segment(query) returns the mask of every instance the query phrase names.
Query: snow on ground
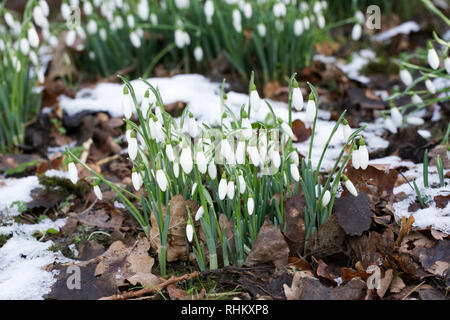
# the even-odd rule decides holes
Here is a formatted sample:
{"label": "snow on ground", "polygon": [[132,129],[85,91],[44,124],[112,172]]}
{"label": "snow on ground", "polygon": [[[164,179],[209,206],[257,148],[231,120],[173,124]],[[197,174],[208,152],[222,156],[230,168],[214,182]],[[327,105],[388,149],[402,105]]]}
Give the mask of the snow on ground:
{"label": "snow on ground", "polygon": [[[32,236],[36,231],[44,232],[51,228],[58,230],[65,224],[66,219],[60,219],[53,221],[47,218],[36,224],[21,224],[14,221],[14,216],[20,214],[17,206],[10,207],[15,201],[26,202],[32,201],[31,191],[41,186],[36,175],[24,178],[0,180],[0,215],[2,219],[0,226],[0,235],[7,235],[11,237],[0,249],[0,299],[42,299],[44,295],[50,292],[51,285],[56,281],[53,273],[42,269],[46,266],[53,263],[57,260],[66,260],[59,252],[55,253],[47,250],[54,243],[51,241],[41,242]],[[60,173],[50,170],[49,175],[65,176],[67,173]]]}
{"label": "snow on ground", "polygon": [[[410,167],[411,169],[403,173],[407,177],[414,177],[422,197],[426,196],[431,200],[428,207],[424,209],[420,209],[415,212],[408,212],[408,207],[416,200],[416,194],[412,186],[412,180],[411,184],[405,183],[395,188],[394,189],[394,194],[404,193],[408,196],[403,200],[394,204],[395,213],[398,218],[405,217],[414,216],[415,221],[413,225],[420,228],[425,228],[430,227],[444,232],[450,235],[450,203],[444,208],[437,208],[433,198],[438,195],[445,196],[450,194],[449,184],[443,187],[434,187],[439,185],[439,178],[436,167],[429,166],[429,182],[430,188],[424,188],[423,183],[423,164],[418,164]],[[444,170],[444,174],[449,170]]]}
{"label": "snow on ground", "polygon": [[383,32],[377,34],[373,36],[372,36],[371,40],[373,41],[380,42],[386,42],[388,41],[392,38],[400,34],[409,34],[412,32],[417,32],[420,30],[420,26],[417,22],[413,21],[407,21],[395,27]]}

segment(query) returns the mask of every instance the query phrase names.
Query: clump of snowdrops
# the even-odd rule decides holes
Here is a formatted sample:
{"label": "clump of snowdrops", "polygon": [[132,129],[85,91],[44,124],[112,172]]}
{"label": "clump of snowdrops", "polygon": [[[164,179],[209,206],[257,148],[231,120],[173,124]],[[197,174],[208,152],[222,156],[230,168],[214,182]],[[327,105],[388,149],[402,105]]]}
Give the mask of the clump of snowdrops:
{"label": "clump of snowdrops", "polygon": [[[392,133],[397,133],[397,129],[407,125],[420,126],[424,124],[424,120],[420,116],[420,111],[438,103],[446,101],[450,99],[450,60],[449,53],[450,43],[443,40],[434,32],[433,34],[434,38],[428,42],[427,48],[420,49],[411,54],[407,54],[397,61],[400,69],[399,76],[405,88],[393,93],[387,100],[391,105],[390,110],[383,111],[382,114],[385,120],[385,128]],[[450,27],[450,20],[428,0],[421,1],[433,12],[440,17]],[[393,103],[398,99],[405,96],[410,96],[411,102],[401,106],[397,106]],[[430,138],[429,132],[424,130],[417,131],[425,138]]]}
{"label": "clump of snowdrops", "polygon": [[228,59],[233,69],[247,80],[250,70],[261,70],[265,81],[272,79],[285,79],[296,70],[301,69],[313,60],[313,44],[326,26],[325,15],[327,7],[327,1],[223,0],[192,1],[188,0],[164,0],[160,1],[140,0],[125,1],[119,0],[64,0],[61,5],[61,15],[64,21],[71,21],[73,8],[83,13],[80,20],[80,24],[69,29],[66,36],[66,45],[73,46],[77,38],[85,42],[78,49],[87,53],[82,62],[86,68],[92,68],[97,74],[108,75],[133,65],[145,79],[150,74],[157,63],[163,59],[169,69],[184,67],[184,71],[199,70],[205,67],[214,59],[222,55]]}
{"label": "clump of snowdrops", "polygon": [[[159,257],[162,275],[167,271],[165,261],[170,218],[170,199],[179,193],[186,199],[194,199],[200,206],[197,212],[190,212],[187,206],[186,240],[190,243],[200,269],[216,269],[219,265],[217,250],[221,250],[223,265],[242,265],[253,244],[267,215],[278,226],[284,226],[284,200],[297,194],[301,187],[307,203],[305,210],[307,237],[330,216],[340,182],[352,195],[357,196],[357,192],[353,184],[342,172],[352,156],[353,166],[364,169],[368,166],[368,155],[364,140],[358,137],[363,128],[353,131],[345,120],[343,113],[332,130],[317,167],[313,169],[310,157],[301,160],[301,172],[298,152],[293,144],[292,117],[292,108],[300,112],[304,106],[303,96],[294,74],[291,78],[289,88],[289,118],[286,122],[277,116],[268,102],[260,98],[251,76],[248,105],[243,105],[238,116],[229,109],[223,83],[221,94],[221,119],[214,127],[197,121],[187,106],[179,119],[175,119],[164,110],[164,104],[158,90],[145,80],[148,88],[143,97],[137,97],[131,84],[123,77],[123,111],[127,126],[125,135],[128,143],[128,154],[133,166],[132,175],[133,192],[118,186],[96,173],[68,150],[69,161],[68,167],[72,183],[79,181],[75,161],[82,165],[93,174],[92,179],[96,196],[102,198],[99,182],[103,182],[116,192],[148,237],[150,230],[150,216],[154,214],[158,225],[161,244]],[[319,173],[328,145],[340,126],[345,138],[342,150],[324,184],[320,183]],[[313,128],[309,156],[313,146],[318,114],[318,97],[316,89],[308,83],[311,90],[306,109],[308,121]],[[224,214],[233,225],[235,244],[231,244],[218,222],[219,214]],[[251,122],[251,115],[264,109],[269,110],[270,119],[265,122]],[[194,226],[198,220],[207,245],[202,241]]]}
{"label": "clump of snowdrops", "polygon": [[19,146],[23,145],[26,123],[34,119],[40,108],[40,95],[36,87],[38,83],[44,83],[44,73],[39,61],[37,52],[41,44],[37,31],[37,27],[48,26],[47,17],[49,10],[46,1],[29,1],[25,8],[22,21],[4,7],[4,1],[0,5],[0,14],[1,18],[0,31],[0,153],[12,152]]}

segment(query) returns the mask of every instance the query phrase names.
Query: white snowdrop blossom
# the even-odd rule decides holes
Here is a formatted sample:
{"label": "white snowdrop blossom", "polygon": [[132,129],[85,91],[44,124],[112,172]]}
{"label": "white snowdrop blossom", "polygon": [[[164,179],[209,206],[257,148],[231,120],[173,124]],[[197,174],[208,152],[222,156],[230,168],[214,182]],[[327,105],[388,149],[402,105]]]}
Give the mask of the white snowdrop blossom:
{"label": "white snowdrop blossom", "polygon": [[122,103],[122,110],[124,114],[125,118],[130,119],[132,115],[133,111],[133,104],[132,100],[128,87],[124,86],[123,90]]}
{"label": "white snowdrop blossom", "polygon": [[293,132],[290,126],[286,122],[282,122],[281,125],[281,127],[284,133],[290,137],[292,139],[296,138],[295,137]]}
{"label": "white snowdrop blossom", "polygon": [[342,129],[343,133],[344,141],[348,141],[348,140],[352,133],[351,127],[349,125],[347,120],[345,119],[343,120]]}
{"label": "white snowdrop blossom", "polygon": [[294,181],[298,182],[300,179],[299,171],[297,165],[294,164],[296,163],[291,163],[290,167],[290,171],[291,175],[294,180]]}
{"label": "white snowdrop blossom", "polygon": [[234,9],[232,13],[232,17],[233,25],[236,31],[236,32],[240,33],[242,32],[241,15],[240,11],[238,9]]}
{"label": "white snowdrop blossom", "polygon": [[240,194],[244,194],[246,190],[246,183],[244,178],[241,172],[238,177],[239,186],[239,190]]}
{"label": "white snowdrop blossom", "polygon": [[193,163],[191,151],[189,147],[187,146],[182,149],[180,157],[180,163],[182,168],[185,173],[185,174],[189,174],[192,170],[193,166]]}
{"label": "white snowdrop blossom", "polygon": [[204,210],[203,206],[200,206],[196,213],[195,217],[195,221],[197,221],[201,219],[201,218],[204,214]]}
{"label": "white snowdrop blossom", "polygon": [[40,43],[39,37],[35,28],[34,27],[30,27],[27,31],[27,36],[29,43],[33,48],[37,48],[39,45],[39,41]]}
{"label": "white snowdrop blossom", "polygon": [[150,11],[149,8],[147,0],[140,0],[137,6],[137,12],[139,16],[140,19],[144,21],[148,20]]}
{"label": "white snowdrop blossom", "polygon": [[342,175],[343,179],[345,188],[354,196],[357,197],[358,195],[358,193],[354,185],[348,178],[346,175]]}
{"label": "white snowdrop blossom", "polygon": [[92,35],[96,33],[97,33],[97,29],[98,29],[96,21],[92,19],[92,20],[89,21],[87,25],[87,30],[90,35]]}
{"label": "white snowdrop blossom", "polygon": [[128,141],[128,153],[131,160],[135,160],[137,155],[138,149],[138,145],[136,137],[134,132],[132,132],[131,135],[130,139]]}
{"label": "white snowdrop blossom", "polygon": [[352,164],[355,169],[359,169],[360,167],[360,154],[359,150],[355,144],[352,154]]}
{"label": "white snowdrop blossom", "polygon": [[96,194],[97,199],[101,201],[103,197],[102,194],[102,192],[99,186],[98,185],[94,185],[93,189],[95,196]]}
{"label": "white snowdrop blossom", "polygon": [[431,47],[428,49],[427,56],[428,63],[432,69],[436,70],[439,68],[440,62],[439,57],[435,49],[433,48],[431,44],[430,45]]}
{"label": "white snowdrop blossom", "polygon": [[228,199],[232,200],[234,198],[235,192],[235,182],[232,180],[231,179],[228,183],[227,188],[227,195]]}
{"label": "white snowdrop blossom", "polygon": [[425,84],[425,85],[427,89],[431,94],[435,94],[436,93],[436,89],[434,84],[430,79],[426,79]]}
{"label": "white snowdrop blossom", "polygon": [[212,160],[208,165],[208,174],[212,180],[216,179],[217,175],[217,169],[215,164]]}
{"label": "white snowdrop blossom", "polygon": [[194,53],[194,57],[197,62],[201,62],[203,59],[203,51],[202,47],[198,46],[196,48],[195,46]]}
{"label": "white snowdrop blossom", "polygon": [[303,96],[301,90],[298,85],[297,81],[294,81],[293,89],[292,94],[292,104],[295,109],[295,110],[300,111],[303,109],[304,99],[303,101]]}
{"label": "white snowdrop blossom", "polygon": [[384,125],[387,130],[394,134],[398,133],[397,132],[397,127],[394,123],[391,117],[387,117],[384,122]]}
{"label": "white snowdrop blossom", "polygon": [[450,57],[446,57],[444,61],[444,65],[447,73],[448,74],[450,75]]}
{"label": "white snowdrop blossom", "polygon": [[294,23],[294,32],[295,36],[300,36],[303,32],[303,24],[301,19],[296,19]]}
{"label": "white snowdrop blossom", "polygon": [[142,186],[143,182],[141,174],[138,172],[133,168],[132,173],[132,178],[131,176],[133,186],[136,191],[140,190],[140,189]]}
{"label": "white snowdrop blossom", "polygon": [[419,95],[415,94],[412,97],[412,102],[417,105],[421,105],[423,102],[422,98]]}
{"label": "white snowdrop blossom", "polygon": [[207,21],[208,24],[211,24],[212,22],[212,18],[214,14],[214,4],[212,0],[207,0],[205,3],[204,7],[204,11]]}
{"label": "white snowdrop blossom", "polygon": [[261,37],[265,37],[266,33],[266,26],[263,24],[261,23],[257,25],[257,29],[258,33],[260,36]]}
{"label": "white snowdrop blossom", "polygon": [[406,120],[407,123],[412,125],[419,126],[424,124],[424,120],[423,119],[419,117],[409,116]]}
{"label": "white snowdrop blossom", "polygon": [[196,162],[198,169],[200,173],[205,174],[207,170],[207,167],[206,158],[203,152],[204,151],[198,151],[196,155]]}
{"label": "white snowdrop blossom", "polygon": [[227,195],[228,184],[224,175],[223,175],[219,183],[218,190],[219,198],[220,200],[224,200],[226,195]]}
{"label": "white snowdrop blossom", "polygon": [[134,31],[130,33],[130,40],[132,44],[135,48],[140,48],[141,46],[141,40],[137,32]]}
{"label": "white snowdrop blossom", "polygon": [[21,51],[23,55],[27,56],[30,50],[30,46],[28,40],[26,38],[22,38],[19,43],[20,47],[20,51]]}
{"label": "white snowdrop blossom", "polygon": [[69,177],[72,183],[75,184],[78,182],[78,171],[76,166],[74,162],[70,161],[72,162],[69,162],[68,167]]}
{"label": "white snowdrop blossom", "polygon": [[247,201],[247,208],[248,212],[247,210],[249,216],[251,216],[253,214],[254,210],[254,201],[253,197],[249,197]]}
{"label": "white snowdrop blossom", "polygon": [[412,75],[410,73],[407,69],[401,69],[399,74],[401,79],[405,86],[409,86],[413,81]]}
{"label": "white snowdrop blossom", "polygon": [[192,225],[189,221],[186,226],[186,236],[189,242],[192,242],[193,238],[194,230]]}
{"label": "white snowdrop blossom", "polygon": [[73,45],[74,43],[76,38],[76,34],[75,30],[69,30],[66,35],[65,42],[68,47],[74,46]]}
{"label": "white snowdrop blossom", "polygon": [[322,202],[321,203],[323,207],[326,207],[329,203],[331,198],[331,194],[329,190],[326,190],[322,198]]}
{"label": "white snowdrop blossom", "polygon": [[190,0],[175,0],[175,3],[178,9],[184,9],[188,8],[190,4]]}
{"label": "white snowdrop blossom", "polygon": [[391,116],[394,123],[397,127],[401,127],[403,123],[403,117],[401,113],[400,112],[397,107],[393,107],[392,109],[391,107]]}
{"label": "white snowdrop blossom", "polygon": [[167,190],[168,184],[167,178],[165,174],[162,169],[158,169],[156,173],[156,179],[159,187],[161,191],[165,192]]}
{"label": "white snowdrop blossom", "polygon": [[365,143],[365,141],[361,136],[359,143],[360,144],[358,152],[359,154],[359,164],[361,168],[361,169],[366,170],[368,166],[369,159],[369,155],[367,147]]}
{"label": "white snowdrop blossom", "polygon": [[256,112],[258,112],[262,103],[262,102],[256,89],[257,88],[253,88],[250,93],[250,105],[252,109]]}
{"label": "white snowdrop blossom", "polygon": [[316,109],[316,104],[314,99],[310,95],[310,97],[307,104],[306,111],[306,121],[311,123],[314,121],[317,110]]}
{"label": "white snowdrop blossom", "polygon": [[90,1],[85,1],[83,4],[83,10],[86,16],[88,16],[92,14],[93,13],[93,9],[92,5]]}
{"label": "white snowdrop blossom", "polygon": [[362,26],[359,24],[355,24],[352,29],[352,31],[351,36],[353,41],[357,41],[361,38],[362,34]]}
{"label": "white snowdrop blossom", "polygon": [[286,14],[286,8],[285,4],[281,2],[278,2],[274,4],[273,9],[273,13],[276,18],[280,18],[285,16]]}

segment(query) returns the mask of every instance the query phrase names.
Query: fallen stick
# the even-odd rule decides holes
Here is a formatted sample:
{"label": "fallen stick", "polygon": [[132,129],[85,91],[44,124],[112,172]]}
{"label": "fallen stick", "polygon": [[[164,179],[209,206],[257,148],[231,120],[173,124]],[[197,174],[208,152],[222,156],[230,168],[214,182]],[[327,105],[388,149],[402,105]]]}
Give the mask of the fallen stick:
{"label": "fallen stick", "polygon": [[195,271],[195,272],[178,277],[173,276],[164,282],[155,287],[151,287],[145,288],[135,291],[126,292],[121,294],[100,298],[99,300],[125,300],[133,298],[137,298],[150,293],[160,292],[163,289],[169,285],[176,283],[180,281],[185,281],[193,278],[197,278],[199,276],[199,272]]}

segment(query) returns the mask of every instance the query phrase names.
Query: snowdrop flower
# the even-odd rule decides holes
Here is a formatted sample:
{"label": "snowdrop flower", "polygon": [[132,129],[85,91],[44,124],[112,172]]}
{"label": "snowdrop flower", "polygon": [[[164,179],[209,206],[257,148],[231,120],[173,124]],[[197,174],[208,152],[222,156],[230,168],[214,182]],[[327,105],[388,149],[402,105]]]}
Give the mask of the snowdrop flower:
{"label": "snowdrop flower", "polygon": [[200,220],[203,215],[204,215],[204,211],[203,206],[200,206],[196,213],[195,217],[195,221],[196,221]]}
{"label": "snowdrop flower", "polygon": [[130,95],[129,90],[127,86],[124,86],[123,88],[122,107],[122,108],[125,118],[130,119],[132,115],[133,110],[132,99]]}
{"label": "snowdrop flower", "polygon": [[203,152],[204,151],[198,151],[196,155],[196,161],[198,169],[200,173],[205,174],[207,170],[207,167],[206,158]]}
{"label": "snowdrop flower", "polygon": [[397,132],[397,127],[392,120],[391,117],[387,117],[384,122],[384,124],[385,128],[391,132],[391,133],[396,134]]}
{"label": "snowdrop flower", "polygon": [[323,197],[322,196],[322,201],[321,203],[323,207],[326,207],[329,203],[331,198],[331,194],[329,190],[326,190]]}
{"label": "snowdrop flower", "polygon": [[98,30],[97,24],[95,20],[90,20],[87,25],[87,30],[90,35],[94,35],[93,34],[97,33],[97,28]]}
{"label": "snowdrop flower", "polygon": [[189,242],[192,242],[193,238],[193,236],[194,230],[192,225],[189,220],[186,226],[186,236]]}
{"label": "snowdrop flower", "polygon": [[4,19],[6,23],[10,28],[14,28],[15,24],[15,20],[13,16],[10,12],[6,12],[4,15]]}
{"label": "snowdrop flower", "polygon": [[96,195],[97,199],[101,201],[102,199],[102,192],[99,186],[97,185],[99,184],[95,184],[93,188],[94,194]]}
{"label": "snowdrop flower", "polygon": [[33,19],[36,25],[37,25],[44,29],[48,29],[48,21],[42,9],[43,8],[39,6],[35,6],[33,9]]}
{"label": "snowdrop flower", "polygon": [[191,137],[196,138],[198,135],[199,131],[197,123],[193,114],[191,113],[189,113],[189,117],[188,121],[189,135],[190,133]]}
{"label": "snowdrop flower", "polygon": [[204,5],[204,11],[207,21],[208,24],[211,24],[212,22],[212,18],[214,14],[214,4],[212,0],[207,0]]}
{"label": "snowdrop flower", "polygon": [[355,24],[353,27],[351,35],[353,41],[357,41],[361,38],[362,34],[362,26],[359,24]]}
{"label": "snowdrop flower", "polygon": [[314,121],[316,114],[317,110],[316,109],[316,104],[312,92],[309,97],[309,98],[306,109],[306,121],[311,123]]}
{"label": "snowdrop flower", "polygon": [[431,137],[431,135],[430,131],[426,130],[417,130],[418,134],[422,136],[425,139],[427,139]]}
{"label": "snowdrop flower", "polygon": [[194,49],[194,57],[197,62],[201,62],[203,59],[203,51],[202,47],[198,46]]}
{"label": "snowdrop flower", "polygon": [[245,141],[239,141],[237,145],[236,152],[236,163],[241,165],[244,164],[245,164]]}
{"label": "snowdrop flower", "polygon": [[82,27],[81,26],[77,26],[79,27],[76,27],[76,32],[78,36],[79,37],[83,40],[87,39],[86,38],[86,33]]}
{"label": "snowdrop flower", "polygon": [[359,151],[358,149],[359,157],[359,164],[362,170],[363,168],[363,170],[367,169],[369,160],[369,155],[365,142],[365,140],[361,137],[359,141]]}
{"label": "snowdrop flower", "polygon": [[149,16],[149,8],[147,0],[140,0],[137,6],[137,12],[141,20],[145,21],[148,20]]}
{"label": "snowdrop flower", "polygon": [[235,30],[239,33],[243,32],[242,31],[241,16],[239,9],[234,9],[232,13],[233,27],[234,25]]}
{"label": "snowdrop flower", "polygon": [[258,147],[261,160],[262,164],[264,163],[267,156],[268,148],[267,139],[267,135],[265,130],[260,130],[259,136],[258,139]]}
{"label": "snowdrop flower", "polygon": [[180,166],[178,162],[174,161],[173,164],[173,171],[176,178],[180,177],[179,176],[179,168]]}
{"label": "snowdrop flower", "polygon": [[64,20],[69,20],[71,16],[71,10],[70,6],[66,3],[64,1],[61,5],[61,14]]}
{"label": "snowdrop flower", "polygon": [[296,163],[291,163],[290,167],[290,171],[291,175],[294,180],[294,181],[298,182],[300,179],[299,171],[297,165],[294,164]]}
{"label": "snowdrop flower", "polygon": [[298,165],[299,167],[299,159],[298,152],[295,150],[293,150],[289,155],[289,159],[291,159],[297,167]]}
{"label": "snowdrop flower", "polygon": [[33,65],[38,66],[39,64],[39,60],[35,51],[30,51],[29,55],[30,61],[31,61]]}
{"label": "snowdrop flower", "polygon": [[138,150],[138,146],[136,136],[136,134],[133,130],[128,141],[128,153],[131,160],[135,160],[137,155]]}
{"label": "snowdrop flower", "polygon": [[175,160],[174,153],[172,146],[169,142],[168,144],[167,142],[165,150],[166,154],[167,157],[170,162],[173,162]]}
{"label": "snowdrop flower", "polygon": [[167,178],[165,174],[162,170],[163,169],[158,169],[156,173],[156,179],[159,187],[162,192],[164,192],[167,190],[168,184]]}
{"label": "snowdrop flower", "polygon": [[175,0],[175,3],[178,9],[184,9],[188,8],[190,3],[189,0]]}
{"label": "snowdrop flower", "polygon": [[241,122],[242,133],[245,139],[247,139],[247,140],[251,138],[253,132],[251,123],[247,116],[248,115],[244,112]]}
{"label": "snowdrop flower", "polygon": [[189,147],[187,146],[186,146],[182,149],[180,157],[180,163],[182,168],[185,173],[185,174],[189,174],[192,170],[193,166],[193,163],[191,151]]}
{"label": "snowdrop flower", "polygon": [[249,155],[251,161],[254,166],[258,167],[261,162],[259,152],[255,145],[248,144],[247,151]]}
{"label": "snowdrop flower", "polygon": [[436,93],[436,89],[434,84],[430,79],[426,79],[425,84],[425,85],[427,89],[431,94],[435,94]]}
{"label": "snowdrop flower", "polygon": [[290,126],[285,122],[280,119],[279,120],[281,124],[281,127],[283,131],[289,138],[294,139],[295,137],[293,132]]}
{"label": "snowdrop flower", "polygon": [[[85,1],[83,4],[83,10],[85,14],[85,15],[89,16],[90,15],[93,13],[93,8],[91,3],[89,2],[91,1]],[[139,10],[138,11],[139,13]]]}
{"label": "snowdrop flower", "polygon": [[133,15],[129,14],[127,17],[127,22],[128,26],[130,29],[134,29],[135,25],[135,20]]}
{"label": "snowdrop flower", "polygon": [[417,105],[421,105],[423,102],[422,98],[416,94],[415,93],[412,97],[412,102]]}
{"label": "snowdrop flower", "polygon": [[20,51],[21,51],[23,55],[27,56],[30,50],[30,46],[28,40],[26,38],[22,38],[21,40],[20,38],[20,44],[19,42],[20,47]]}
{"label": "snowdrop flower", "polygon": [[276,18],[284,17],[286,14],[286,7],[284,3],[280,2],[277,2],[273,7],[273,13]]}
{"label": "snowdrop flower", "polygon": [[134,31],[130,33],[130,40],[132,44],[135,48],[140,48],[141,46],[141,40],[137,32]]}
{"label": "snowdrop flower", "polygon": [[391,116],[394,123],[397,127],[401,127],[403,122],[403,117],[401,113],[400,112],[397,107],[392,107],[391,110]]}
{"label": "snowdrop flower", "polygon": [[262,103],[262,102],[256,89],[256,87],[253,83],[251,87],[250,98],[250,105],[253,110],[255,110],[255,112],[258,112]]}
{"label": "snowdrop flower", "polygon": [[161,124],[164,123],[164,120],[162,115],[162,111],[160,110],[162,110],[160,106],[156,106],[155,109],[155,115],[157,119]]}
{"label": "snowdrop flower", "polygon": [[450,57],[446,57],[444,61],[444,64],[447,74],[450,74]]}
{"label": "snowdrop flower", "polygon": [[183,48],[185,44],[184,40],[184,34],[182,30],[178,29],[176,30],[175,31],[175,43],[178,48]]}
{"label": "snowdrop flower", "polygon": [[409,86],[413,81],[413,79],[410,73],[407,69],[403,68],[402,67],[399,74],[401,79],[405,86]]}
{"label": "snowdrop flower", "polygon": [[297,111],[299,111],[303,109],[303,105],[304,101],[303,100],[303,96],[300,88],[299,87],[298,82],[294,79],[293,85],[292,100],[292,104]]}
{"label": "snowdrop flower", "polygon": [[217,175],[217,169],[215,164],[212,160],[208,165],[208,173],[210,177],[212,180],[216,179]]}
{"label": "snowdrop flower", "polygon": [[133,186],[136,191],[140,190],[140,189],[142,186],[143,182],[142,177],[140,173],[136,171],[136,170],[133,166],[132,173],[132,178],[131,176]]}
{"label": "snowdrop flower", "polygon": [[76,184],[78,180],[78,171],[76,166],[74,162],[72,160],[68,165],[69,178],[73,184]]}
{"label": "snowdrop flower", "polygon": [[356,145],[354,145],[352,155],[352,164],[355,169],[359,169],[360,167],[360,159],[359,150]]}
{"label": "snowdrop flower", "polygon": [[244,16],[248,19],[250,19],[252,16],[253,11],[252,9],[252,5],[250,3],[246,2],[243,6],[243,10],[242,10],[244,14]]}
{"label": "snowdrop flower", "polygon": [[347,120],[345,118],[342,123],[344,141],[348,141],[348,140],[352,133],[351,127],[349,125]]}
{"label": "snowdrop flower", "polygon": [[153,116],[152,120],[151,118],[149,122],[150,123],[154,122],[152,126],[150,126],[150,130],[153,138],[156,139],[157,142],[164,142],[165,138],[161,122],[155,117],[157,116]]}
{"label": "snowdrop flower", "polygon": [[257,25],[257,29],[258,33],[260,36],[261,37],[265,37],[266,33],[266,26],[263,24],[261,23]]}
{"label": "snowdrop flower", "polygon": [[438,55],[431,42],[429,42],[428,45],[427,59],[429,64],[431,68],[435,70],[439,68],[440,62]]}
{"label": "snowdrop flower", "polygon": [[364,24],[365,17],[363,13],[362,12],[358,10],[359,11],[355,12],[355,17],[359,24]]}
{"label": "snowdrop flower", "polygon": [[228,182],[227,189],[227,196],[231,201],[234,197],[235,191],[235,184],[233,180],[232,179]]}
{"label": "snowdrop flower", "polygon": [[344,183],[345,188],[354,196],[357,197],[358,195],[358,194],[354,185],[348,178],[346,175],[342,175],[342,176]]}
{"label": "snowdrop flower", "polygon": [[156,14],[155,13],[151,13],[153,14],[150,14],[150,21],[152,25],[158,25],[158,18]]}
{"label": "snowdrop flower", "polygon": [[269,156],[271,160],[274,167],[278,169],[280,167],[281,163],[281,159],[280,155],[278,151],[274,149],[271,149],[269,152]]}
{"label": "snowdrop flower", "polygon": [[247,201],[247,205],[248,215],[251,216],[253,214],[254,210],[254,201],[253,197],[249,197]]}
{"label": "snowdrop flower", "polygon": [[319,15],[318,15],[317,19],[317,23],[320,29],[323,29],[325,27],[326,23],[324,16],[321,14]]}
{"label": "snowdrop flower", "polygon": [[310,27],[310,21],[308,17],[304,17],[303,20],[303,25],[305,30],[308,30]]}
{"label": "snowdrop flower", "polygon": [[244,178],[242,174],[242,173],[241,171],[238,177],[239,186],[239,190],[240,194],[244,194],[246,189],[246,183]]}
{"label": "snowdrop flower", "polygon": [[232,152],[232,149],[229,143],[229,142],[226,137],[224,137],[221,142],[220,150],[220,154],[228,161]]}
{"label": "snowdrop flower", "polygon": [[75,30],[69,30],[66,35],[65,42],[67,46],[71,47],[74,43],[76,38],[76,34]]}
{"label": "snowdrop flower", "polygon": [[226,179],[225,173],[224,173],[219,183],[218,190],[219,198],[220,200],[224,200],[226,195],[227,195],[228,185]]}
{"label": "snowdrop flower", "polygon": [[37,33],[35,28],[33,26],[29,28],[27,32],[27,36],[29,43],[33,48],[37,48],[39,45],[39,37]]}
{"label": "snowdrop flower", "polygon": [[408,124],[419,126],[424,124],[424,120],[422,118],[418,117],[415,117],[411,116],[406,119],[406,120]]}
{"label": "snowdrop flower", "polygon": [[294,23],[294,32],[295,36],[300,36],[303,32],[303,24],[301,19],[296,19]]}

